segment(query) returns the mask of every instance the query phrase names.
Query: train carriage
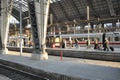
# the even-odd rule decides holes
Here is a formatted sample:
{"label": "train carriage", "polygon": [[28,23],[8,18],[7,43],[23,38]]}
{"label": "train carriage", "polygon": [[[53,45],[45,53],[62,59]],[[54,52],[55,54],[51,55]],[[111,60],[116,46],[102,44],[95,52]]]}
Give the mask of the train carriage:
{"label": "train carriage", "polygon": [[[62,38],[62,39],[66,39],[67,44],[68,44],[71,37],[72,42],[73,46],[75,42],[74,41],[76,37],[79,41],[79,45],[82,46],[86,46],[86,42],[88,39],[88,34],[86,33],[82,33],[84,34],[66,34],[56,35],[58,38],[58,36]],[[105,33],[105,37],[104,38],[108,38],[109,42],[109,45],[115,47],[120,48],[120,32],[107,32],[109,33]],[[102,45],[103,42],[103,33],[89,33],[89,38],[91,46],[94,46],[94,40],[97,39],[98,40],[100,45]],[[47,37],[54,36],[52,35],[47,35]]]}

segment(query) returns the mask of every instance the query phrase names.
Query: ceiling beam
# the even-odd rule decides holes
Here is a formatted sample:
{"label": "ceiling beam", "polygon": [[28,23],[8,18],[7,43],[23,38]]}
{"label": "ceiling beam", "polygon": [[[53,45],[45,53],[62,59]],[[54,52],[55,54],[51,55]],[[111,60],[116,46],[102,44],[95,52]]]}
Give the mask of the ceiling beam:
{"label": "ceiling beam", "polygon": [[110,15],[112,16],[116,16],[115,9],[114,11],[113,5],[111,0],[107,0],[108,8],[109,6]]}

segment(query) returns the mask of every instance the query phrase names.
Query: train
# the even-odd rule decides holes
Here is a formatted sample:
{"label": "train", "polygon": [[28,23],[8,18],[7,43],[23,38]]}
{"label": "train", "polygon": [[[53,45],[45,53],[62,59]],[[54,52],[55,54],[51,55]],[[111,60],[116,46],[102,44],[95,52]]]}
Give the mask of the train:
{"label": "train", "polygon": [[[80,47],[86,47],[86,43],[89,37],[90,42],[90,46],[93,47],[94,47],[94,42],[96,38],[98,40],[98,44],[101,45],[103,44],[103,41],[106,37],[109,41],[109,46],[111,46],[115,48],[120,48],[120,32],[107,32],[105,33],[91,33],[87,34],[89,33],[74,34],[60,34],[54,35],[56,34],[52,35],[52,34],[46,36],[46,45],[47,47],[56,48],[60,48],[61,46],[61,41],[64,39],[65,40],[67,45],[65,46],[69,47],[69,42],[71,39],[73,48],[75,45],[75,41],[76,37],[78,39],[78,43]],[[10,44],[11,42],[16,41],[17,41],[15,45],[15,42],[13,46],[17,45],[18,41],[18,38],[16,37],[10,37],[9,39],[9,46],[13,45],[11,44]],[[25,42],[26,42],[25,46],[28,46],[28,42],[32,41],[32,39],[28,40],[30,39],[27,37],[23,37]],[[106,34],[105,35],[105,36],[102,35]]]}
{"label": "train", "polygon": [[51,41],[52,45],[52,47],[60,47],[61,41],[62,39],[66,40],[67,46],[69,46],[69,41],[71,40],[74,47],[75,43],[75,39],[77,38],[79,42],[79,46],[84,47],[86,46],[86,43],[89,38],[90,42],[90,46],[93,47],[94,46],[94,42],[96,38],[99,42],[99,45],[102,45],[103,43],[103,41],[106,37],[109,41],[109,46],[115,47],[116,48],[120,48],[120,32],[108,32],[104,33],[91,33],[87,34],[89,33],[74,34],[65,34],[51,35],[47,35],[47,41],[48,39],[52,40],[53,38],[53,41]]}

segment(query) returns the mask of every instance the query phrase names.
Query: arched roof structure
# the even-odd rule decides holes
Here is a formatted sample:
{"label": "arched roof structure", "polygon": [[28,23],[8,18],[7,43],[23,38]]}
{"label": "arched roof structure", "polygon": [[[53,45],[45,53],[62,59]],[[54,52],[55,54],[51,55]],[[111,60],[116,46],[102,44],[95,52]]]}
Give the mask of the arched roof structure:
{"label": "arched roof structure", "polygon": [[[77,20],[85,20],[86,18],[86,6],[89,5],[90,9],[90,18],[98,18],[102,19],[109,18],[115,18],[113,17],[119,18],[120,14],[120,0],[51,0],[50,10],[50,14],[53,14],[53,23],[57,23],[70,21]],[[19,5],[22,4],[23,8],[22,7],[23,15],[23,19],[26,24],[26,22],[27,20],[25,19],[29,18],[28,11],[28,9],[27,0],[14,0],[14,5],[13,9],[12,14],[15,18],[19,20]],[[108,20],[112,22],[114,21],[112,20]]]}

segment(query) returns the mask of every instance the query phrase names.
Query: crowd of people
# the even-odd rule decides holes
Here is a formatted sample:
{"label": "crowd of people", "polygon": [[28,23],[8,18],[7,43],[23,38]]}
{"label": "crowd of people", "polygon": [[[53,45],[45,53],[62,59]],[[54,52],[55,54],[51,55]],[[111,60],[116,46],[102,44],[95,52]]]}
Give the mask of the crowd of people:
{"label": "crowd of people", "polygon": [[[67,47],[67,43],[65,39],[62,39],[61,46],[62,48],[66,48]],[[79,46],[79,42],[77,38],[76,38],[74,42],[75,42],[75,47],[78,48]],[[68,44],[69,48],[72,48],[73,46],[72,40],[69,40]]]}
{"label": "crowd of people", "polygon": [[95,40],[94,45],[94,49],[102,50],[107,51],[112,50],[110,51],[114,51],[114,48],[110,46],[109,45],[109,41],[106,37],[104,41],[101,46],[101,43],[100,45],[97,39]]}
{"label": "crowd of people", "polygon": [[7,42],[7,45],[10,46],[15,46],[19,47],[22,42],[22,46],[25,47],[32,47],[33,45],[33,41],[31,39],[27,41],[23,38],[21,42],[20,38],[19,40],[12,40],[9,42]]}
{"label": "crowd of people", "polygon": [[[87,40],[84,40],[86,42],[86,47],[88,50],[89,48],[93,47],[93,49],[95,49],[95,50],[104,50],[104,51],[109,51],[109,50],[114,51],[114,48],[110,46],[109,46],[109,40],[106,37],[102,43],[97,38],[96,39],[94,39],[94,42],[92,41],[92,44],[91,44],[91,41],[88,38]],[[83,46],[84,45],[85,48],[85,44],[81,45],[80,41],[77,38],[73,38],[71,39],[71,38],[69,40],[65,38],[63,38],[61,39],[60,46],[59,48],[71,48],[74,47],[74,48],[78,48],[79,50],[80,46]],[[54,43],[54,41],[52,39],[49,38],[46,44],[47,46],[47,47],[52,47],[53,44],[52,43]],[[93,46],[94,46],[94,47]]]}
{"label": "crowd of people", "polygon": [[[94,48],[95,50],[99,50],[110,51],[108,50],[114,51],[114,48],[109,46],[109,41],[106,37],[105,40],[102,44],[97,40],[99,39],[95,39],[94,42]],[[79,48],[80,45],[79,42],[77,38],[74,39],[74,46],[77,48]],[[61,46],[62,48],[66,48],[67,43],[65,39],[62,39]],[[90,40],[86,40],[86,47],[89,48],[90,48]],[[70,40],[68,44],[69,44],[69,48],[71,48],[73,45],[72,40]]]}

